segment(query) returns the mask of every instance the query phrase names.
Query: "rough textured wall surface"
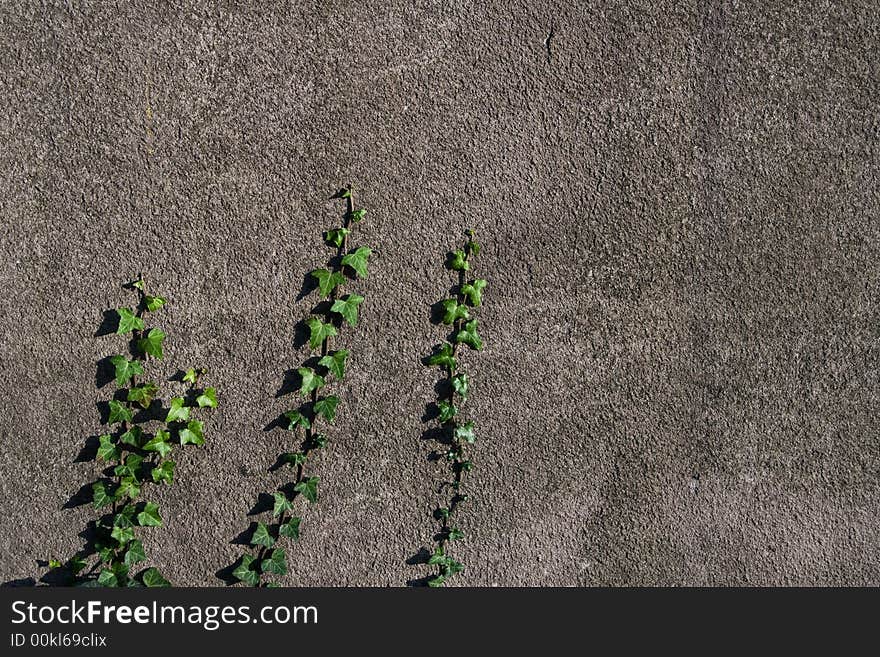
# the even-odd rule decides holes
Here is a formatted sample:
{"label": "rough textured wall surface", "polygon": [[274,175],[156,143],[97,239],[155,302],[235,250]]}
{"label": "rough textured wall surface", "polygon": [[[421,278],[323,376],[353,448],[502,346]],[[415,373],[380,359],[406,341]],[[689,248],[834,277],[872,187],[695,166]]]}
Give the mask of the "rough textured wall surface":
{"label": "rough textured wall surface", "polygon": [[331,448],[316,461],[322,501],[307,511],[286,582],[299,585],[403,585],[427,570],[405,562],[430,541],[443,463],[429,462],[422,418],[438,375],[418,362],[444,334],[428,322],[430,307],[453,281],[441,265],[443,255],[471,225],[485,244],[477,266],[491,286],[480,316],[487,348],[466,361],[475,383],[468,411],[479,423],[472,502],[459,521],[470,538],[457,548],[468,569],[454,583],[474,585],[880,584],[880,442],[878,420],[880,202],[877,189],[880,20],[874,2],[624,2],[302,1],[293,3],[197,2],[176,10],[144,2],[5,2],[0,10],[0,282],[0,426],[0,579],[40,578],[38,560],[74,552],[92,509],[61,507],[96,474],[96,464],[73,462],[87,438],[100,432],[98,404],[114,386],[96,387],[96,362],[121,349],[115,336],[95,337],[106,310],[132,301],[120,284],[140,271],[171,303],[156,319],[168,335],[163,375],[196,362],[208,366],[223,402],[209,423],[209,445],[181,456],[174,487],[151,493],[167,517],[167,528],[143,532],[148,554],[176,585],[223,584],[214,574],[242,552],[233,544],[257,496],[280,480],[266,470],[290,441],[285,431],[263,429],[291,404],[275,396],[287,371],[307,356],[293,346],[294,326],[312,306],[296,298],[306,272],[324,262],[320,231],[337,223],[342,205],[328,198],[343,183],[354,180],[369,214],[360,239],[381,251],[364,286],[363,324],[344,338],[353,355]]}

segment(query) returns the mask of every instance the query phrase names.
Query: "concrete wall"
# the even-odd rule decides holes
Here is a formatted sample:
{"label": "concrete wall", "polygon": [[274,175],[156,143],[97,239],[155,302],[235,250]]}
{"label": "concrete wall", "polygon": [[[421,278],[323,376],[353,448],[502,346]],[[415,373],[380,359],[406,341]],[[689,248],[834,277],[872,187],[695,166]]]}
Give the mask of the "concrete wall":
{"label": "concrete wall", "polygon": [[438,376],[418,361],[444,333],[429,323],[429,309],[453,280],[441,260],[466,227],[476,228],[485,246],[476,266],[491,286],[480,316],[487,349],[466,359],[475,385],[467,411],[480,428],[470,506],[459,521],[470,538],[457,549],[468,570],[454,581],[463,585],[880,584],[880,442],[877,427],[880,326],[878,127],[880,20],[873,2],[402,2],[356,1],[281,3],[196,3],[174,12],[145,3],[9,2],[0,7],[0,282],[0,436],[0,579],[40,578],[38,560],[74,552],[92,509],[61,507],[98,472],[95,463],[73,463],[86,439],[101,430],[96,403],[111,397],[113,385],[96,388],[96,362],[124,347],[115,336],[94,337],[105,310],[131,302],[120,284],[140,271],[171,303],[157,318],[169,335],[162,378],[189,364],[205,364],[222,394],[205,449],[184,452],[173,488],[149,493],[162,507],[168,527],[143,533],[148,554],[176,585],[221,584],[214,574],[242,552],[232,541],[246,526],[255,497],[284,480],[266,470],[290,441],[284,430],[263,430],[291,402],[274,397],[286,374],[308,355],[293,345],[294,325],[309,312],[311,299],[296,300],[304,275],[327,257],[319,233],[339,220],[341,204],[327,197],[352,179],[369,214],[358,239],[381,252],[361,290],[363,324],[344,338],[353,358],[331,447],[316,462],[322,498],[306,512],[287,583],[301,585],[401,585],[428,572],[405,561],[430,542],[443,463],[430,462],[422,417]]}

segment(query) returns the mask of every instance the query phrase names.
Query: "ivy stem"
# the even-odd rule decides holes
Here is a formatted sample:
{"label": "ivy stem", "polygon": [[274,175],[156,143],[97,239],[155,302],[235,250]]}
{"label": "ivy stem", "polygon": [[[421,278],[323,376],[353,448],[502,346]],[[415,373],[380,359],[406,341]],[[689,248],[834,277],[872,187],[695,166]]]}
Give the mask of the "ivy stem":
{"label": "ivy stem", "polygon": [[[305,461],[314,448],[315,427],[317,419],[314,407],[318,399],[317,389],[313,389],[310,394],[311,413],[309,419],[310,425],[305,431],[305,437],[301,449]],[[353,187],[350,183],[347,188],[347,207],[342,226],[345,231],[350,230],[354,210]],[[347,232],[344,232],[341,244],[337,249],[337,256],[334,260],[331,273],[341,273],[344,268],[340,261],[347,251]],[[288,514],[285,509],[271,525],[276,542],[280,537],[280,529],[288,521]],[[332,291],[328,300],[328,305],[325,314],[325,323],[333,323],[333,314],[330,309],[338,296],[338,285]],[[296,466],[296,474],[294,480],[294,487],[305,480],[305,465],[301,463]],[[325,336],[322,341],[320,351],[321,356],[326,356],[330,350],[331,344],[331,336]],[[256,557],[261,569],[262,561],[268,556],[270,548],[266,546],[261,546]],[[292,503],[299,494],[295,489],[288,501]],[[268,582],[263,582],[261,578],[257,585],[258,588],[268,586]]]}
{"label": "ivy stem", "polygon": [[[458,423],[453,416],[448,423],[452,431],[451,444],[454,451],[453,468],[454,472],[452,486],[455,491],[447,508],[447,513],[441,517],[440,532],[440,537],[437,543],[440,550],[444,552],[451,534],[450,519],[453,515],[461,499],[460,488],[463,481],[464,450],[455,435]],[[453,383],[455,372],[451,366],[447,366],[445,370],[448,387],[447,402],[454,407],[455,401],[455,390]],[[458,283],[455,288],[456,303],[461,306],[466,300],[462,291],[465,281],[465,270],[461,268],[458,272]],[[452,353],[453,357],[457,356],[459,343],[456,339],[457,334],[462,330],[463,318],[459,317],[453,322],[453,334],[450,340],[452,347]],[[471,252],[471,239],[467,239],[464,250],[464,262],[468,263]],[[443,576],[442,567],[437,574]]]}
{"label": "ivy stem", "polygon": [[[139,353],[137,346],[138,340],[143,337],[143,331],[133,330],[132,335],[135,345],[131,352],[135,360],[140,360],[146,364],[148,355]],[[146,307],[146,300],[144,292],[137,286],[138,300],[135,316],[142,320]],[[119,509],[119,500],[115,498],[112,504],[111,511],[114,521]],[[119,550],[125,546],[121,546],[113,550],[113,558],[111,561],[111,565],[119,563]],[[121,428],[121,435],[133,428],[134,424],[133,419],[130,426],[128,421],[123,422]],[[121,483],[121,476],[116,474],[114,469],[113,481],[117,491]],[[129,382],[129,389],[133,388],[137,386],[137,379],[136,375],[131,375]],[[134,403],[129,401],[126,396],[124,402],[129,410],[134,414]],[[117,466],[124,465],[124,458],[120,449],[120,455],[116,462]],[[138,280],[143,281],[142,277],[139,273]]]}
{"label": "ivy stem", "polygon": [[[348,196],[347,197],[347,210],[343,222],[343,228],[347,231],[349,231],[354,211],[354,186],[350,182],[347,187]],[[339,255],[344,255],[347,249],[347,232],[344,233]]]}

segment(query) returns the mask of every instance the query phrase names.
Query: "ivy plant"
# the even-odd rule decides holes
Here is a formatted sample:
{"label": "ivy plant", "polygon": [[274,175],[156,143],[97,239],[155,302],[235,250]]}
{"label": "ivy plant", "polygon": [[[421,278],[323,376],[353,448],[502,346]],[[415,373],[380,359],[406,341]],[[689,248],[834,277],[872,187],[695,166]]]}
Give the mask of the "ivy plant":
{"label": "ivy plant", "polygon": [[426,581],[430,587],[442,587],[450,577],[462,571],[465,566],[454,557],[452,544],[465,538],[464,532],[455,523],[460,506],[469,499],[465,487],[466,475],[475,467],[468,451],[476,441],[475,422],[463,418],[463,409],[470,391],[470,378],[461,365],[463,346],[469,351],[480,351],[484,346],[475,312],[482,304],[482,295],[487,285],[487,280],[471,277],[473,259],[480,252],[480,245],[474,240],[474,230],[468,230],[463,248],[449,253],[447,265],[459,278],[450,291],[450,297],[439,301],[440,314],[439,323],[448,328],[450,332],[445,342],[436,346],[431,354],[423,360],[426,365],[439,368],[445,378],[445,385],[440,388],[443,392],[436,402],[442,458],[448,464],[449,478],[440,489],[444,498],[433,514],[440,527],[435,536],[435,545],[427,564],[435,568]]}
{"label": "ivy plant", "polygon": [[369,259],[373,252],[367,245],[349,248],[354,226],[365,218],[366,209],[355,209],[354,189],[349,186],[338,196],[346,201],[346,209],[341,226],[324,232],[325,243],[336,252],[325,266],[311,271],[309,277],[315,282],[319,299],[309,318],[304,322],[312,355],[296,372],[297,387],[292,393],[298,404],[283,414],[282,426],[300,440],[298,447],[281,455],[279,461],[292,472],[292,479],[280,485],[271,495],[271,509],[264,512],[266,517],[257,522],[249,537],[250,551],[237,561],[232,571],[234,578],[248,586],[278,586],[277,578],[288,573],[287,553],[283,545],[284,539],[297,540],[300,535],[303,512],[307,506],[318,503],[320,478],[309,470],[317,451],[329,444],[326,432],[335,421],[340,398],[328,391],[344,380],[350,357],[348,350],[334,346],[333,341],[346,326],[356,327],[360,319],[360,309],[365,297],[347,290],[348,286],[368,276]]}
{"label": "ivy plant", "polygon": [[48,566],[63,576],[63,580],[73,585],[113,587],[145,586],[150,587],[171,585],[156,567],[144,567],[148,559],[139,533],[145,528],[161,527],[164,521],[159,507],[145,497],[150,485],[171,486],[175,479],[174,450],[188,444],[199,446],[205,443],[204,420],[198,417],[218,405],[217,393],[214,387],[201,387],[200,378],[208,372],[202,368],[192,368],[183,374],[177,396],[170,398],[167,409],[159,398],[160,386],[147,376],[151,360],[163,360],[166,335],[161,329],[148,326],[148,318],[167,304],[166,298],[148,294],[143,278],[126,285],[139,295],[135,308],[124,307],[114,310],[118,320],[115,335],[128,342],[128,353],[110,356],[117,390],[107,406],[107,429],[99,436],[95,459],[104,467],[100,477],[90,486],[92,507],[101,515],[95,520],[87,545],[66,561],[51,559]]}

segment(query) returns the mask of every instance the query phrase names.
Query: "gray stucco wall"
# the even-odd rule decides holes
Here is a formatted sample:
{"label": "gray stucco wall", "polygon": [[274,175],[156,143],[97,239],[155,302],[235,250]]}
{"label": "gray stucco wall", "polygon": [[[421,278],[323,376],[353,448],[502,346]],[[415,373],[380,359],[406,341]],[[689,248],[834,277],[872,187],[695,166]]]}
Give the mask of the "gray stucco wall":
{"label": "gray stucco wall", "polygon": [[305,273],[325,260],[319,232],[338,221],[341,205],[327,197],[353,179],[369,212],[360,240],[381,251],[364,286],[363,324],[344,338],[353,355],[332,448],[317,460],[323,498],[307,512],[287,583],[302,585],[401,585],[427,571],[404,562],[432,537],[431,511],[444,465],[428,461],[422,417],[438,376],[418,362],[443,333],[428,322],[429,307],[453,280],[439,263],[465,227],[476,227],[485,245],[477,269],[491,284],[480,318],[488,348],[467,361],[475,386],[467,411],[480,425],[472,503],[459,521],[471,538],[458,547],[468,570],[454,581],[462,585],[880,584],[880,446],[878,412],[880,200],[877,193],[880,18],[871,2],[358,2],[196,3],[174,12],[145,3],[9,2],[0,7],[0,282],[0,436],[0,579],[39,578],[38,559],[72,553],[92,509],[61,507],[98,468],[73,461],[87,437],[101,429],[96,405],[114,386],[96,389],[95,362],[122,349],[114,336],[94,337],[104,310],[131,302],[119,284],[140,271],[171,304],[157,319],[168,334],[164,377],[182,365],[205,364],[222,394],[205,449],[184,452],[173,489],[150,492],[167,517],[167,528],[143,533],[148,553],[176,584],[220,584],[214,573],[241,553],[230,541],[243,529],[256,496],[281,480],[266,471],[286,445],[286,432],[263,430],[290,402],[274,397],[285,374],[307,356],[293,347],[294,326],[310,309],[309,300],[295,301]]}

